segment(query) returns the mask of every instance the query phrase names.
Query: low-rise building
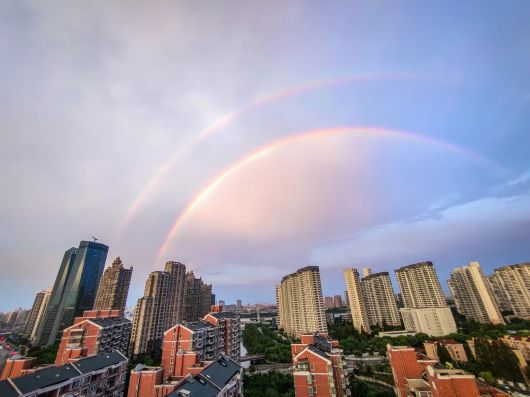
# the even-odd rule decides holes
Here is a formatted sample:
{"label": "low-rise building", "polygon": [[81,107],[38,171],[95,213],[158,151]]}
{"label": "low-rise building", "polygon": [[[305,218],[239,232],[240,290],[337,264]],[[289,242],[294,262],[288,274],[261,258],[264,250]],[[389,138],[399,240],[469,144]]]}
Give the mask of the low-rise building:
{"label": "low-rise building", "polygon": [[243,370],[241,366],[226,356],[222,355],[212,362],[196,362],[193,366],[194,370],[181,377],[174,377],[164,378],[164,370],[160,367],[147,367],[139,365],[131,371],[128,393],[127,397],[170,397],[193,396],[230,397],[243,397]]}
{"label": "low-rise building", "polygon": [[348,388],[348,379],[346,369],[346,365],[342,354],[342,350],[338,348],[338,341],[330,339],[326,333],[302,335],[301,339],[301,343],[295,343],[291,344],[291,350],[293,358],[293,373],[295,389],[295,393],[297,397],[313,396],[326,397],[336,396],[339,397],[350,395],[350,391]]}
{"label": "low-rise building", "polygon": [[527,362],[530,362],[530,337],[524,337],[513,335],[506,335],[501,338],[503,343],[510,347],[510,349],[520,351],[522,355]]}
{"label": "low-rise building", "polygon": [[446,339],[439,341],[425,341],[424,344],[426,355],[430,358],[435,360],[440,361],[440,358],[438,354],[438,346],[442,346],[446,348],[452,360],[457,361],[463,362],[467,362],[468,358],[464,348],[463,344],[450,339]]}
{"label": "low-rise building", "polygon": [[404,325],[406,330],[418,333],[425,333],[431,336],[442,336],[457,332],[456,323],[449,307],[429,307],[425,308],[402,308],[400,309]]}
{"label": "low-rise building", "polygon": [[19,377],[14,373],[10,377],[0,381],[0,396],[5,397],[65,396],[118,397],[123,397],[128,359],[119,350],[108,353],[95,355],[77,360],[58,366],[48,366],[44,368],[38,368],[31,372],[26,368],[27,373],[21,373]]}

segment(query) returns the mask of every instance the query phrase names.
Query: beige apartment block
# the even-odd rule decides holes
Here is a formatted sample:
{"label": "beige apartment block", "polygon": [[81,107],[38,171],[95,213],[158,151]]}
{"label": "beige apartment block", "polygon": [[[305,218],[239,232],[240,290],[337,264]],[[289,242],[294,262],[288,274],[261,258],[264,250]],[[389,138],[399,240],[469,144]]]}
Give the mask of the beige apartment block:
{"label": "beige apartment block", "polygon": [[344,269],[344,274],[348,295],[353,325],[358,332],[362,332],[363,331],[369,333],[371,332],[364,296],[358,271],[354,268]]}
{"label": "beige apartment block", "polygon": [[278,315],[278,325],[284,332],[293,337],[299,338],[304,334],[309,334],[317,332],[327,332],[327,327],[324,308],[319,268],[318,266],[308,266],[298,270],[295,272],[284,277],[279,285],[276,286],[276,295]]}
{"label": "beige apartment block", "polygon": [[504,324],[503,318],[496,300],[495,300],[491,286],[483,274],[478,262],[471,262],[469,265],[455,268],[451,274],[448,284],[455,301],[455,305],[460,313],[468,318],[481,323]]}

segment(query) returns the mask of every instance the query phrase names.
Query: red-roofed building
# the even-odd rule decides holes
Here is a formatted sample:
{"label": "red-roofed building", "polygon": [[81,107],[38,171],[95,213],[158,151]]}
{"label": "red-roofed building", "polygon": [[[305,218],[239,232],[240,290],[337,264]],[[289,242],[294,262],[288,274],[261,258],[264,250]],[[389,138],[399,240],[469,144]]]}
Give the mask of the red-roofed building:
{"label": "red-roofed building", "polygon": [[447,369],[436,361],[416,352],[414,348],[401,346],[393,346],[387,345],[387,353],[392,370],[395,386],[395,390],[398,397],[478,397],[482,396],[507,397],[509,396],[494,388],[478,383],[475,376],[460,369]]}
{"label": "red-roofed building", "polygon": [[348,388],[348,379],[343,359],[342,352],[338,347],[338,341],[330,339],[326,333],[321,333],[317,334],[302,335],[300,344],[291,344],[291,350],[293,358],[295,394],[297,397],[316,396],[320,397],[335,396],[340,397],[350,395],[350,391]]}
{"label": "red-roofed building", "polygon": [[56,358],[55,365],[65,364],[71,360],[76,359],[90,355],[106,353],[116,349],[126,355],[131,333],[131,322],[120,315],[120,310],[92,310],[90,311],[85,311],[83,317],[76,317],[73,325],[63,330],[62,337]]}

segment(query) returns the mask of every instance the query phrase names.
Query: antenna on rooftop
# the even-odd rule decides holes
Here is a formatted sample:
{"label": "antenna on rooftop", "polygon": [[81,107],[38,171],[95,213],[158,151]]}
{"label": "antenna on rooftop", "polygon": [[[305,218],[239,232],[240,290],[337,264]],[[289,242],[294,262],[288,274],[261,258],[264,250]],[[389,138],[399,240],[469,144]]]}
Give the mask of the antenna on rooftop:
{"label": "antenna on rooftop", "polygon": [[91,236],[94,241],[94,242],[98,241],[98,238],[94,237],[96,236]]}

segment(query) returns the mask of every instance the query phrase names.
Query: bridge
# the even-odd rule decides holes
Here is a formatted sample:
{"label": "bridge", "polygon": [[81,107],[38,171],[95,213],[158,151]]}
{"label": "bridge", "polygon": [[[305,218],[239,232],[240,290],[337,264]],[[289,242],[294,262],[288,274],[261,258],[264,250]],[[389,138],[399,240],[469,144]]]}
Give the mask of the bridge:
{"label": "bridge", "polygon": [[265,357],[265,355],[261,354],[262,355],[258,354],[259,355],[251,355],[241,356],[240,361],[241,362],[251,361],[256,360],[264,359]]}

